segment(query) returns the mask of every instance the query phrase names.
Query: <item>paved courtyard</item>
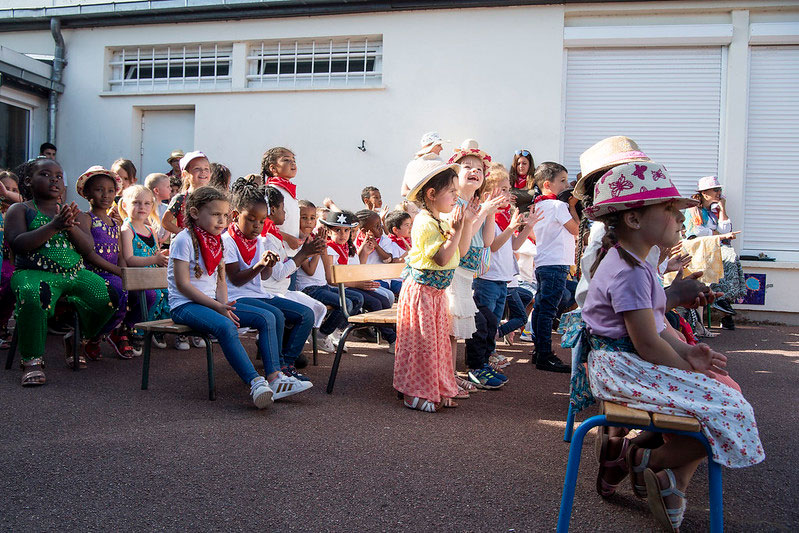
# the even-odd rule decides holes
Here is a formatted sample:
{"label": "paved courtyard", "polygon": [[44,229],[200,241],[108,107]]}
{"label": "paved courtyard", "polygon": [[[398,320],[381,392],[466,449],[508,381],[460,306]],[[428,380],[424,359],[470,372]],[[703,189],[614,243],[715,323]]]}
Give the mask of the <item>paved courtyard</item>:
{"label": "paved courtyard", "polygon": [[[110,356],[75,374],[63,365],[58,337],[49,337],[46,372],[50,383],[40,389],[21,389],[19,369],[0,371],[0,397],[3,403],[0,466],[0,528],[10,531],[55,530],[234,530],[303,531],[552,531],[556,523],[568,448],[562,440],[567,401],[568,376],[537,371],[528,362],[529,343],[499,348],[515,361],[507,370],[511,382],[502,390],[475,394],[458,407],[432,416],[403,408],[391,388],[393,358],[375,344],[353,343],[344,358],[333,395],[323,392],[333,355],[320,354],[319,366],[306,369],[316,387],[260,413],[251,406],[247,392],[215,346],[218,400],[207,401],[204,351],[155,350],[149,391],[140,390],[141,358],[125,362]],[[709,342],[729,355],[729,369],[754,407],[767,457],[763,464],[743,470],[724,470],[726,531],[796,531],[799,527],[795,437],[799,432],[795,393],[799,375],[799,327],[742,326]],[[594,491],[596,469],[591,436],[587,437],[572,519],[572,531],[651,530],[655,527],[645,502],[637,501],[626,484],[618,494],[605,502]],[[689,502],[683,532],[708,530],[706,469],[702,466],[688,492]]]}

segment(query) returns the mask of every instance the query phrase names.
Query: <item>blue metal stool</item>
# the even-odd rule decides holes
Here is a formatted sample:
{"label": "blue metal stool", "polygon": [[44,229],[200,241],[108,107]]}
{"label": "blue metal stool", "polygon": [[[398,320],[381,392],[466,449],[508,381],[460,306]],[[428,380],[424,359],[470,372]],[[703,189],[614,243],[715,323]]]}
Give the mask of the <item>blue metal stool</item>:
{"label": "blue metal stool", "polygon": [[[709,499],[710,509],[710,532],[717,533],[723,531],[723,501],[721,465],[712,460],[712,450],[706,438],[699,430],[699,423],[694,418],[665,415],[632,409],[605,401],[605,414],[597,415],[587,419],[572,433],[574,414],[570,406],[564,441],[571,441],[557,528],[558,533],[568,532],[584,438],[590,429],[597,426],[622,427],[662,433],[670,433],[689,436],[698,440],[704,445],[708,455]],[[685,430],[689,426],[693,430]]]}

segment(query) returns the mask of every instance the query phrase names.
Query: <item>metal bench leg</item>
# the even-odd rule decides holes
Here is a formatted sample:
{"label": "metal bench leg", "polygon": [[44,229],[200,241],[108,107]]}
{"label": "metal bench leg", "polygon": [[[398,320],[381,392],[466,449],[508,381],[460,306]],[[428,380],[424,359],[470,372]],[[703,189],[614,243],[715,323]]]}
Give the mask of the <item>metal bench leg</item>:
{"label": "metal bench leg", "polygon": [[144,336],[143,355],[142,378],[141,390],[148,390],[149,376],[149,372],[151,348],[153,332],[149,330],[146,330]]}
{"label": "metal bench leg", "polygon": [[338,344],[334,361],[332,367],[326,391],[330,395],[332,392],[341,358],[345,345],[346,340],[350,332],[354,329],[355,325],[353,324],[349,324],[344,331]]}
{"label": "metal bench leg", "polygon": [[311,336],[313,356],[313,365],[317,367],[317,361],[318,351],[317,340],[316,335],[319,329],[313,326]]}
{"label": "metal bench leg", "polygon": [[207,359],[208,382],[209,392],[209,400],[213,402],[216,398],[215,384],[214,377],[214,368],[212,346],[210,338],[207,336],[202,336],[206,343]]}
{"label": "metal bench leg", "polygon": [[12,367],[16,352],[17,348],[18,340],[18,331],[19,327],[16,323],[14,330],[12,334],[12,338],[6,360],[5,368],[8,370]]}
{"label": "metal bench leg", "polygon": [[79,361],[80,351],[82,347],[81,341],[80,324],[79,316],[76,311],[74,314],[74,322],[73,345],[73,371],[78,371],[80,366]]}
{"label": "metal bench leg", "polygon": [[710,518],[710,529],[711,533],[719,533],[723,532],[723,503],[722,474],[721,465],[712,459],[712,452],[707,444],[708,450],[708,466]]}
{"label": "metal bench leg", "polygon": [[581,455],[584,437],[590,429],[596,426],[606,424],[606,419],[605,415],[597,415],[586,420],[575,430],[570,446],[568,460],[557,526],[557,533],[564,533],[568,531]]}
{"label": "metal bench leg", "polygon": [[572,437],[574,430],[575,411],[570,401],[568,409],[566,425],[564,435],[564,442],[571,442]]}

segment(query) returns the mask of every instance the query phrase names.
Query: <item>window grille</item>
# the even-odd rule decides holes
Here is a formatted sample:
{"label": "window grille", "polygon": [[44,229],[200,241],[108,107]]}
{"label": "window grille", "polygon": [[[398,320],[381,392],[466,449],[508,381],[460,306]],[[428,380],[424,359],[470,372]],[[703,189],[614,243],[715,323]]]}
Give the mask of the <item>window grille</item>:
{"label": "window grille", "polygon": [[201,89],[216,90],[231,88],[231,66],[232,44],[188,44],[159,47],[131,47],[114,50],[110,61],[111,73],[109,84],[111,92],[141,92],[197,90]]}
{"label": "window grille", "polygon": [[298,40],[266,41],[250,44],[248,51],[248,65],[247,86],[251,88],[266,88],[273,89],[347,87],[371,87],[380,86],[382,82],[382,39],[379,35],[348,38],[321,38],[302,41]]}

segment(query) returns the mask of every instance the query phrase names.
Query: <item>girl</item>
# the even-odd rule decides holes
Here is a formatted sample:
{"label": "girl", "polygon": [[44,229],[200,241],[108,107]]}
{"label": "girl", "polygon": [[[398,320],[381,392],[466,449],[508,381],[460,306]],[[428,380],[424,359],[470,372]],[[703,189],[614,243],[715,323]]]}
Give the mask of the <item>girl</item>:
{"label": "girl", "polygon": [[[713,377],[726,374],[726,357],[703,344],[690,346],[665,332],[666,296],[655,270],[645,259],[653,247],[671,248],[679,241],[684,217],[679,210],[698,204],[694,199],[682,198],[662,165],[652,162],[622,164],[607,172],[595,186],[594,201],[587,214],[592,220],[600,220],[606,228],[603,245],[591,270],[592,277],[582,314],[588,328],[591,350],[587,358],[591,390],[596,397],[649,411],[695,417],[699,421],[712,449],[714,461],[729,467],[742,467],[756,464],[765,459],[752,408],[738,391]],[[646,495],[651,510],[660,525],[673,531],[680,527],[685,508],[685,490],[696,468],[706,453],[702,444],[689,437],[668,435],[663,444],[653,449],[645,449],[621,437],[611,437],[607,442],[608,455],[617,450],[619,459],[602,464],[600,483],[610,494],[629,470],[635,494]],[[630,179],[638,184],[629,188]]]}
{"label": "girl", "polygon": [[230,191],[231,172],[226,166],[220,163],[211,163],[211,177],[209,185],[216,187],[226,193]]}
{"label": "girl", "polygon": [[[129,324],[122,324],[128,311],[128,293],[123,289],[121,277],[124,260],[120,255],[120,226],[108,214],[116,196],[122,190],[122,181],[115,173],[97,165],[89,168],[76,180],[76,192],[89,201],[90,210],[79,215],[78,220],[80,228],[93,238],[94,250],[87,255],[88,269],[100,275],[114,294],[118,305],[113,316],[100,332],[100,336],[109,334],[108,341],[121,358],[128,359],[133,358],[135,350],[129,343]],[[102,357],[100,346],[101,336],[87,340],[84,349],[86,354],[92,361]]]}
{"label": "girl", "polygon": [[[457,339],[466,339],[466,363],[469,370],[469,382],[457,376],[456,380],[462,391],[459,397],[466,398],[475,387],[493,389],[503,386],[508,378],[490,366],[489,358],[493,351],[498,322],[489,308],[475,303],[472,286],[474,279],[481,269],[487,268],[490,255],[489,248],[493,242],[495,225],[494,214],[505,199],[503,195],[493,195],[481,206],[479,215],[472,225],[465,225],[462,234],[463,242],[460,248],[462,256],[451,284],[447,289],[452,317],[451,345],[454,369],[457,365]],[[476,140],[467,139],[449,160],[450,164],[459,163],[460,167],[456,188],[458,195],[458,205],[464,208],[472,201],[479,201],[485,188],[485,178],[487,167],[491,160],[490,156],[479,148]]]}
{"label": "girl", "polygon": [[285,244],[293,253],[302,245],[302,241],[299,237],[299,208],[296,191],[296,184],[291,181],[296,177],[297,169],[295,154],[289,149],[282,147],[272,147],[263,154],[261,168],[261,175],[265,184],[277,188],[284,198],[285,221],[279,228]]}
{"label": "girl", "polygon": [[[311,257],[304,262],[297,276],[297,288],[313,298],[332,308],[319,329],[317,340],[323,345],[333,340],[328,337],[337,329],[346,325],[346,319],[340,305],[338,289],[332,286],[332,266],[334,261],[340,264],[358,264],[354,247],[350,241],[351,229],[358,225],[353,213],[329,211],[320,222],[327,232],[326,249],[320,255]],[[360,313],[365,300],[361,293],[353,289],[359,288],[369,290],[377,286],[376,282],[365,281],[346,284],[349,288],[344,290],[348,314],[352,315]]]}
{"label": "girl", "polygon": [[[448,298],[443,290],[451,283],[460,258],[459,247],[465,227],[473,223],[478,216],[476,201],[470,202],[465,209],[457,203],[456,178],[460,167],[456,164],[444,164],[437,158],[422,157],[413,161],[405,168],[404,185],[408,190],[407,199],[421,203],[422,210],[415,218],[412,231],[412,247],[407,258],[407,276],[403,284],[399,299],[397,317],[397,339],[393,386],[403,397],[403,403],[408,408],[433,413],[442,407],[457,407],[453,399],[459,392],[455,377],[451,346],[448,340],[451,330]],[[441,213],[451,213],[450,224],[441,218]]]}
{"label": "girl", "polygon": [[180,167],[182,171],[182,191],[173,197],[161,221],[161,225],[173,234],[180,233],[185,227],[185,205],[187,197],[196,189],[209,184],[211,176],[211,168],[209,160],[205,154],[197,151],[187,153],[180,161]]}
{"label": "girl", "polygon": [[533,174],[535,167],[534,161],[531,152],[525,149],[515,151],[511,165],[509,175],[512,188],[519,189],[529,190],[533,188],[534,181]]}
{"label": "girl", "polygon": [[743,270],[739,259],[730,241],[735,238],[739,232],[732,232],[732,223],[726,213],[726,199],[722,194],[722,188],[717,176],[709,176],[699,179],[696,194],[692,197],[701,203],[688,211],[685,223],[686,237],[704,237],[718,234],[721,241],[721,247],[724,276],[718,284],[711,285],[712,290],[724,293],[724,298],[717,300],[712,306],[726,314],[721,321],[722,329],[735,330],[733,317],[736,313],[731,304],[746,293]]}
{"label": "girl", "polygon": [[7,329],[8,323],[14,308],[14,294],[10,286],[10,280],[14,270],[10,249],[8,247],[8,241],[2,238],[3,219],[9,207],[14,203],[22,201],[19,191],[17,175],[9,171],[0,171],[0,196],[3,200],[0,204],[0,241],[2,241],[2,273],[0,277],[0,349],[9,349],[11,334]]}
{"label": "girl", "polygon": [[[23,196],[31,200],[12,205],[7,212],[5,234],[16,261],[16,269],[11,280],[11,286],[16,296],[17,321],[21,326],[19,345],[23,369],[22,386],[43,385],[46,379],[42,369],[48,318],[53,316],[57,302],[63,295],[78,313],[83,334],[88,338],[95,337],[111,316],[115,305],[111,301],[106,283],[100,276],[85,269],[82,256],[93,252],[92,237],[78,228],[77,219],[80,211],[75,203],[60,206],[58,200],[65,192],[62,167],[53,160],[41,157],[29,161],[21,166],[18,173],[22,181]],[[68,365],[72,364],[72,332],[64,336],[65,352]]]}
{"label": "girl", "polygon": [[119,217],[118,207],[121,196],[121,192],[137,182],[137,171],[135,166],[132,161],[123,158],[119,158],[112,163],[111,170],[119,177],[122,182],[121,190],[116,195],[111,209],[109,209],[108,215],[116,221],[121,227],[122,221]]}
{"label": "girl", "polygon": [[[168,263],[168,257],[160,248],[153,225],[157,220],[157,213],[154,205],[155,199],[151,189],[138,185],[133,185],[123,192],[119,210],[124,221],[121,234],[121,243],[122,257],[127,265],[133,267],[165,267]],[[146,321],[170,318],[167,290],[162,289],[145,291],[148,310]],[[153,343],[159,348],[167,348],[162,334],[153,334]],[[129,298],[134,306],[139,306],[139,299],[132,294]],[[138,334],[133,337],[137,344],[142,340]]]}
{"label": "girl", "polygon": [[313,327],[314,315],[310,308],[296,302],[273,295],[263,289],[261,280],[269,277],[274,266],[280,259],[274,252],[264,249],[263,241],[258,238],[263,230],[270,209],[265,197],[263,189],[244,179],[238,179],[233,188],[233,221],[222,236],[225,252],[225,266],[229,297],[243,304],[263,309],[268,319],[270,356],[279,359],[283,373],[304,382],[302,386],[311,387],[310,380],[296,370],[295,364]]}
{"label": "girl", "polygon": [[[262,309],[248,305],[228,301],[223,262],[223,247],[220,235],[226,230],[229,205],[226,195],[214,187],[199,187],[188,197],[186,205],[186,228],[171,241],[168,268],[168,292],[172,318],[176,323],[185,324],[193,329],[215,335],[226,358],[244,383],[249,385],[252,402],[260,409],[268,407],[273,400],[292,395],[303,390],[296,379],[281,373],[277,356],[269,347],[268,318]],[[258,374],[239,339],[238,329],[241,325],[258,330],[258,348],[262,354],[267,380]]]}
{"label": "girl", "polygon": [[[307,209],[300,200],[300,235],[304,241],[299,251],[293,257],[288,257],[283,242],[281,232],[276,228],[285,221],[284,199],[281,193],[275,187],[265,187],[264,196],[269,207],[261,238],[264,250],[271,251],[278,256],[278,260],[273,266],[269,277],[260,279],[263,289],[267,292],[298,303],[312,310],[314,317],[314,327],[320,328],[327,312],[327,306],[298,290],[289,290],[290,278],[309,257],[316,256],[327,248],[323,238],[303,238],[312,232],[315,221],[315,207],[310,204],[310,216]],[[295,366],[300,369],[307,365],[307,361],[301,353],[295,362]],[[326,344],[318,347],[331,354],[335,349],[329,339]],[[259,187],[260,175],[253,178],[247,178],[247,182],[252,186]]]}

